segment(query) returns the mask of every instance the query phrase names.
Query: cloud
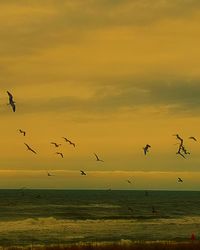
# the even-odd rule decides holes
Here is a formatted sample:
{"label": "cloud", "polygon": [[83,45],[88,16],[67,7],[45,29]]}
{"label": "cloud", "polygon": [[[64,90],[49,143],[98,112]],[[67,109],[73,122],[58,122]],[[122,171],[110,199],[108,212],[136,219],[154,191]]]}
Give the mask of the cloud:
{"label": "cloud", "polygon": [[[87,90],[90,87],[91,92],[89,96],[73,95],[69,95],[66,87],[58,97],[47,95],[44,91],[41,98],[31,98],[29,95],[28,99],[22,96],[17,101],[19,115],[20,114],[48,112],[46,113],[79,112],[85,115],[98,115],[109,114],[123,111],[124,110],[135,109],[136,111],[141,108],[149,108],[154,107],[156,108],[165,107],[168,112],[177,115],[180,113],[199,115],[200,106],[200,102],[199,98],[200,94],[200,87],[198,79],[189,80],[185,79],[173,78],[164,75],[158,79],[146,80],[142,78],[136,82],[135,77],[128,76],[120,79],[115,77],[102,80],[103,79],[96,79],[96,81],[92,80],[91,83],[82,83]],[[7,107],[1,106],[1,113],[7,113]]]}
{"label": "cloud", "polygon": [[161,0],[152,1],[146,0],[117,0],[113,1],[97,0],[90,0],[82,1],[78,0],[70,1],[38,1],[31,2],[14,0],[16,1],[0,2],[0,6],[3,14],[0,20],[2,24],[0,30],[1,34],[0,49],[1,56],[25,56],[34,53],[38,53],[48,47],[53,47],[68,43],[72,44],[76,42],[80,42],[86,34],[92,30],[101,29],[107,27],[126,26],[134,26],[151,25],[151,23],[164,19],[171,19],[189,15],[194,11],[198,10],[200,5],[199,1],[195,0],[188,1],[174,0],[165,1]]}

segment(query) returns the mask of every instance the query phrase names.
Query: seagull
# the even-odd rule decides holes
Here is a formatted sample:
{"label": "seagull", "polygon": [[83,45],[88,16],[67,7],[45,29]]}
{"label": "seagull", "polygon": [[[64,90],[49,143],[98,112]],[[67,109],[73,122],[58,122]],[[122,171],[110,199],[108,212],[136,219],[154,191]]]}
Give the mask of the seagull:
{"label": "seagull", "polygon": [[64,157],[63,153],[59,152],[57,152],[55,153],[59,155],[63,158]]}
{"label": "seagull", "polygon": [[48,177],[49,176],[53,176],[51,173],[47,172]]}
{"label": "seagull", "polygon": [[81,174],[82,175],[86,175],[86,173],[82,170],[80,170]]}
{"label": "seagull", "polygon": [[56,147],[62,146],[60,145],[62,144],[58,144],[54,142],[51,142],[51,144],[52,144]]}
{"label": "seagull", "polygon": [[28,151],[29,150],[31,151],[35,154],[37,154],[28,144],[24,143],[26,146]]}
{"label": "seagull", "polygon": [[195,137],[191,136],[188,138],[191,139],[197,142],[197,139]]}
{"label": "seagull", "polygon": [[16,111],[15,100],[14,102],[13,97],[12,95],[8,90],[7,93],[9,97],[9,104],[7,105],[11,105],[11,106],[13,110],[14,113]]}
{"label": "seagull", "polygon": [[147,145],[143,148],[144,152],[145,156],[146,155],[148,151],[149,150],[147,149],[152,147],[148,144],[145,144]]}
{"label": "seagull", "polygon": [[178,182],[183,182],[183,181],[179,176],[178,178]]}
{"label": "seagull", "polygon": [[19,132],[23,134],[24,137],[26,135],[26,131],[24,131],[20,129],[19,128]]}
{"label": "seagull", "polygon": [[94,153],[95,157],[96,157],[96,161],[98,161],[105,162],[99,158],[97,154]]}
{"label": "seagull", "polygon": [[67,137],[61,137],[66,140],[65,141],[69,143],[71,145],[75,147],[75,143],[74,143],[66,138]]}

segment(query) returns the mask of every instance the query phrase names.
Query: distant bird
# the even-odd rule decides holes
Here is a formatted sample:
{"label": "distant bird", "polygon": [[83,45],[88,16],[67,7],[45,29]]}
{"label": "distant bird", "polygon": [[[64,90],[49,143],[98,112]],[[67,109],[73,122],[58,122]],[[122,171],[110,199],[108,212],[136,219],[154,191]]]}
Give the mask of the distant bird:
{"label": "distant bird", "polygon": [[74,143],[66,138],[67,137],[62,137],[63,139],[71,145],[75,147],[75,143]]}
{"label": "distant bird", "polygon": [[49,176],[53,176],[51,173],[47,172],[48,177]]}
{"label": "distant bird", "polygon": [[129,180],[125,180],[130,184],[131,184],[133,183]]}
{"label": "distant bird", "polygon": [[35,154],[37,154],[36,151],[33,150],[28,144],[24,143],[26,145],[27,149],[28,150],[29,150]]}
{"label": "distant bird", "polygon": [[19,132],[22,134],[23,134],[24,137],[26,135],[26,131],[24,131],[20,129],[19,128]]}
{"label": "distant bird", "polygon": [[64,157],[63,153],[59,152],[57,152],[55,153],[59,155],[63,158]]}
{"label": "distant bird", "polygon": [[80,170],[81,174],[82,175],[86,175],[86,173],[82,170]]}
{"label": "distant bird", "polygon": [[149,148],[150,148],[152,147],[148,144],[145,144],[147,145],[143,148],[145,156],[147,153]]}
{"label": "distant bird", "polygon": [[178,178],[178,182],[183,182],[183,181],[179,176]]}
{"label": "distant bird", "polygon": [[62,144],[58,144],[54,142],[51,142],[51,144],[52,144],[56,147],[62,146],[60,145]]}
{"label": "distant bird", "polygon": [[8,90],[7,93],[9,97],[9,104],[7,105],[11,105],[13,112],[17,111],[16,110],[15,101],[14,102],[13,97],[12,95]]}
{"label": "distant bird", "polygon": [[191,139],[197,142],[197,139],[195,137],[192,136],[188,138]]}
{"label": "distant bird", "polygon": [[101,160],[95,152],[94,154],[96,158],[96,161],[99,161],[104,162],[102,159]]}

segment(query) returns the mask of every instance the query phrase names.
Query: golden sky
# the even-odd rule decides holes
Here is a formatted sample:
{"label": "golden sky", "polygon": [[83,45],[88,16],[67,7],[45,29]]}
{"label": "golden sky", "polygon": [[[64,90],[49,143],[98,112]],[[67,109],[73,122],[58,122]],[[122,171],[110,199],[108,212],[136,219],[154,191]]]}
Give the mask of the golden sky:
{"label": "golden sky", "polygon": [[[11,0],[9,1],[0,1],[1,14],[0,19],[0,114],[1,118],[0,129],[0,188],[18,188],[25,186],[32,188],[95,188],[170,189],[200,189],[199,179],[200,175],[200,84],[200,0],[42,0]],[[179,133],[184,138],[185,146],[192,154],[185,159],[176,155],[178,141],[171,135]],[[14,114],[8,105],[7,89],[13,94],[18,110]],[[27,143],[37,151],[37,156],[27,151],[23,142]],[[145,158],[142,149],[148,143],[153,147]],[[75,149],[63,140],[63,135],[77,144]],[[95,162],[94,151],[103,159],[105,163]],[[49,143],[53,141],[63,144],[58,150]],[[20,128],[27,131],[27,136],[23,137],[17,130]],[[199,142],[189,141],[188,136],[195,136]],[[61,151],[65,155],[62,160],[55,151]],[[177,177],[182,177],[185,183],[177,184]],[[87,171],[87,176],[80,176],[80,169]],[[132,179],[132,185],[128,185],[126,179]],[[55,175],[47,178],[47,171]]]}

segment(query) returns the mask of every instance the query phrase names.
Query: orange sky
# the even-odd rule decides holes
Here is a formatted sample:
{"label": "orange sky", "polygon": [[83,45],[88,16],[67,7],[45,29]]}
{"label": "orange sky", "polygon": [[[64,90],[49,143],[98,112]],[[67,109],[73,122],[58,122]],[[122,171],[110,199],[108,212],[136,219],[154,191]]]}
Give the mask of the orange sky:
{"label": "orange sky", "polygon": [[[200,189],[198,181],[200,157],[200,145],[188,139],[191,135],[200,140],[200,100],[200,87],[199,83],[200,73],[200,52],[199,48],[200,38],[200,2],[196,1],[162,0],[151,1],[147,0],[84,0],[65,1],[55,0],[42,1],[13,0],[8,2],[0,3],[1,10],[0,71],[0,114],[1,118],[0,129],[1,138],[0,143],[0,188],[19,188],[24,185],[33,188],[101,188],[166,189]],[[185,145],[192,154],[185,160],[175,154],[177,149],[176,140],[172,135],[178,133],[185,139]],[[13,93],[18,111],[14,114],[7,105],[8,99],[6,91]],[[54,153],[58,151],[49,142],[55,141],[63,145],[58,149],[65,154],[63,159]],[[149,143],[152,147],[147,157],[143,156],[142,147]],[[30,144],[39,154],[34,155],[26,150],[24,142]],[[63,141],[63,135],[76,143],[75,149]],[[100,164],[94,160],[94,151],[106,161]],[[28,134],[25,138],[18,133],[19,128],[26,130]],[[181,186],[176,183],[177,176],[185,179]],[[84,169],[89,175],[80,176],[79,169]],[[126,179],[134,179],[132,185],[127,185]],[[52,179],[47,177],[46,171],[53,173]]]}

